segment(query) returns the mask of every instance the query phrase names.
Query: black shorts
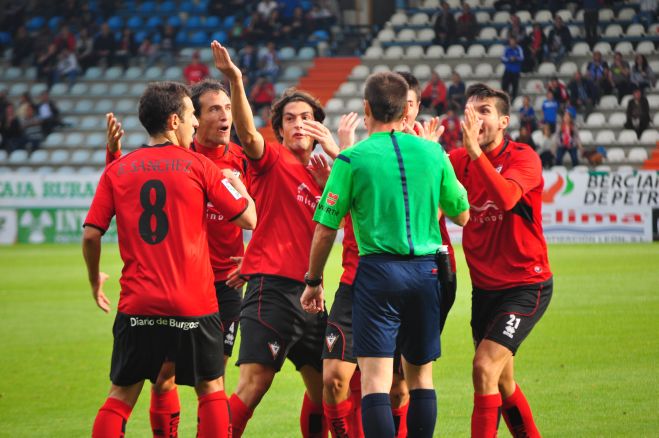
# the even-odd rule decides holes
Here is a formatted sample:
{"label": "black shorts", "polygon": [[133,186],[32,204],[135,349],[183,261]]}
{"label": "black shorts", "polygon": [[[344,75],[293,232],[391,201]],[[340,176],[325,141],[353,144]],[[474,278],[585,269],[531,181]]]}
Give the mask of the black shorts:
{"label": "black shorts", "polygon": [[358,363],[352,352],[352,317],[353,289],[352,285],[340,283],[336,293],[332,307],[329,314],[327,325],[325,332],[325,340],[323,348],[322,359],[336,359],[353,363]]}
{"label": "black shorts", "polygon": [[233,288],[226,285],[226,281],[219,281],[215,283],[216,295],[220,312],[220,315],[224,331],[224,355],[231,357],[238,329],[242,300],[242,290]]}
{"label": "black shorts", "polygon": [[511,350],[514,355],[520,345],[540,319],[548,307],[553,291],[553,278],[544,282],[502,290],[491,291],[474,288],[472,292],[472,317],[471,322],[473,339],[476,346],[484,339],[491,340]]}
{"label": "black shorts", "polygon": [[304,283],[281,277],[260,275],[251,277],[248,283],[240,318],[241,340],[237,364],[258,363],[271,367],[276,371],[280,370],[286,357],[290,359],[299,371],[304,365],[310,365],[320,372],[322,368],[322,356],[324,334],[327,322],[327,313],[311,314],[304,311],[300,303],[300,297],[305,287]]}
{"label": "black shorts", "polygon": [[[447,288],[443,288],[442,290],[440,302],[440,334],[442,333],[449,312],[455,302],[457,287],[457,278],[455,274],[452,274],[452,279],[448,282]],[[399,375],[402,377],[404,373],[402,365],[400,350],[397,346],[394,356],[394,373]]]}
{"label": "black shorts", "polygon": [[193,386],[203,381],[213,380],[224,375],[224,362],[222,353],[223,337],[222,325],[218,313],[197,317],[137,316],[117,313],[113,328],[114,341],[111,365],[110,379],[116,386],[128,386],[147,379],[154,383],[165,360],[175,362],[176,384]]}

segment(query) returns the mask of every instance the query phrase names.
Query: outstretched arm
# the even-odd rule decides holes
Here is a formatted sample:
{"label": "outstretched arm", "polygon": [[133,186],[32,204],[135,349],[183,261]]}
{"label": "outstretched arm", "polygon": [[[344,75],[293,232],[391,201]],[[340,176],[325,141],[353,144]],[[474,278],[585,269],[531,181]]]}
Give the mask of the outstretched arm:
{"label": "outstretched arm", "polygon": [[211,46],[213,54],[216,68],[226,76],[230,83],[232,114],[235,128],[245,153],[250,159],[259,159],[263,156],[265,143],[263,138],[256,128],[242,80],[242,73],[238,67],[232,61],[226,48],[222,46],[218,41],[212,41]]}

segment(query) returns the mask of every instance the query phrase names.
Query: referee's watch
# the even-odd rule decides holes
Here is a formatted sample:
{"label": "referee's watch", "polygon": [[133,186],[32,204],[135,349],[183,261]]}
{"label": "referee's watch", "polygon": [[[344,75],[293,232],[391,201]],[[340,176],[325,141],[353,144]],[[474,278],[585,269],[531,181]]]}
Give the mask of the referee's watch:
{"label": "referee's watch", "polygon": [[322,275],[318,278],[310,278],[309,273],[307,272],[304,277],[304,281],[307,285],[311,287],[315,287],[319,286],[322,282]]}

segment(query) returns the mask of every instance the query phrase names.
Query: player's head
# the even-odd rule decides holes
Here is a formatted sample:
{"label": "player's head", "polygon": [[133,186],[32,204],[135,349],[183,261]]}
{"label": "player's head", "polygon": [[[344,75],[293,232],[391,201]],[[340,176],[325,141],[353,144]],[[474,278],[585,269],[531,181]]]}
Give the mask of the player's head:
{"label": "player's head", "polygon": [[305,151],[313,149],[314,139],[311,137],[302,133],[303,124],[302,120],[314,120],[319,122],[323,122],[325,118],[325,113],[322,106],[318,100],[308,93],[294,88],[288,88],[277,101],[273,103],[271,110],[271,124],[278,141],[293,151],[300,150]]}
{"label": "player's head", "polygon": [[408,72],[396,72],[405,80],[408,86],[407,100],[408,110],[406,119],[406,123],[412,127],[418,115],[420,108],[420,94],[421,94],[419,81],[414,75]]}
{"label": "player's head", "polygon": [[406,116],[408,107],[407,101],[409,88],[406,81],[401,75],[391,72],[383,72],[370,75],[366,81],[364,94],[365,104],[365,111],[367,127],[373,121],[386,124],[401,121]]}
{"label": "player's head", "polygon": [[507,93],[501,90],[494,89],[483,83],[477,83],[467,88],[466,93],[467,104],[473,105],[479,119],[484,121],[479,134],[478,142],[481,147],[486,147],[494,142],[497,143],[501,141],[505,130],[509,124],[510,99]]}
{"label": "player's head", "polygon": [[227,90],[218,80],[207,79],[193,85],[191,91],[191,97],[197,119],[200,124],[195,135],[198,141],[204,146],[213,147],[221,145],[228,145],[230,141],[230,135],[232,122],[231,101]]}
{"label": "player's head", "polygon": [[198,124],[190,96],[190,90],[186,85],[175,82],[155,82],[149,84],[140,98],[139,105],[139,117],[140,121],[150,136],[165,135],[172,139],[176,139],[177,144],[184,147],[189,147]]}

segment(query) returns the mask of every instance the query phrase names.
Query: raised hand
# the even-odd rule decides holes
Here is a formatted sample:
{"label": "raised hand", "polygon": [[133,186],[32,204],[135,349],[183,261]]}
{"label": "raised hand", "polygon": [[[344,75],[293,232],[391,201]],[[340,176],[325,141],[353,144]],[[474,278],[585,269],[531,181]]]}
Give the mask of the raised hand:
{"label": "raised hand", "polygon": [[311,174],[318,185],[323,189],[328,179],[331,171],[331,167],[328,162],[324,155],[320,154],[315,154],[310,157],[310,162],[308,168]]}
{"label": "raised hand", "polygon": [[339,141],[339,147],[341,151],[355,144],[355,131],[360,122],[359,115],[354,112],[350,112],[352,113],[342,115],[339,124],[337,133]]}
{"label": "raised hand", "polygon": [[227,286],[237,289],[241,288],[245,284],[245,279],[240,276],[240,271],[242,267],[243,257],[239,257],[230,257],[230,260],[236,263],[237,267],[229,273],[226,282]]}
{"label": "raised hand", "polygon": [[121,139],[125,133],[121,126],[118,120],[113,113],[106,113],[106,121],[107,147],[110,152],[114,154],[121,151]]}
{"label": "raised hand", "polygon": [[214,40],[211,45],[215,66],[222,73],[230,80],[235,80],[243,77],[239,68],[232,61],[227,49],[218,42],[219,41]]}
{"label": "raised hand", "polygon": [[479,119],[477,114],[472,104],[467,104],[465,108],[464,119],[461,123],[461,125],[463,136],[463,144],[469,155],[472,159],[478,158],[482,152],[478,142],[478,138],[483,121]]}
{"label": "raised hand", "polygon": [[321,123],[313,120],[303,120],[303,134],[308,135],[315,139],[321,146],[326,153],[333,159],[338,155],[339,149],[335,142],[330,130]]}

